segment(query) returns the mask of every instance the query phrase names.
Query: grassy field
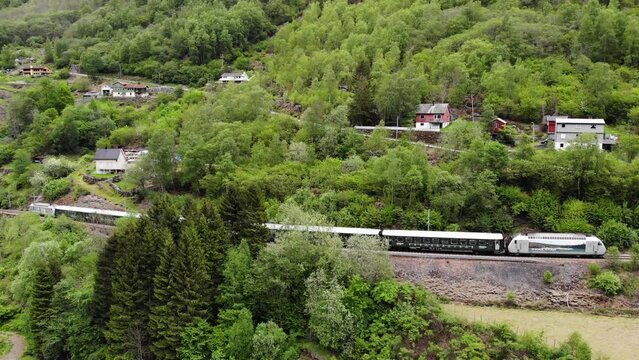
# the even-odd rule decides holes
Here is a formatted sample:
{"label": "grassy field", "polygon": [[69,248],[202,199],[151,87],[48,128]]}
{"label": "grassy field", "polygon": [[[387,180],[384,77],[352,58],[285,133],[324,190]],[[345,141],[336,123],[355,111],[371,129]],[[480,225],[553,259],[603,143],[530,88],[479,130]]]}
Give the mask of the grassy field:
{"label": "grassy field", "polygon": [[639,318],[611,317],[574,313],[551,311],[538,311],[522,309],[509,309],[490,307],[482,307],[454,304],[443,305],[450,312],[466,320],[473,321],[507,323],[518,333],[543,331],[545,339],[549,345],[554,346],[567,339],[570,334],[578,331],[590,345],[593,351],[594,358],[601,357],[618,360],[633,360],[638,358],[639,350]]}

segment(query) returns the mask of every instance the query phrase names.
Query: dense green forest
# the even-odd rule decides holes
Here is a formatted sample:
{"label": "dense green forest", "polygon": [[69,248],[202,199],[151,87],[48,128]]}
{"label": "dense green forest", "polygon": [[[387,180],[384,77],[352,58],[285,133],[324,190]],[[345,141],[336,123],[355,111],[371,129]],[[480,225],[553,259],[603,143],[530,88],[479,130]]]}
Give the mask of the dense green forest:
{"label": "dense green forest", "polygon": [[[590,359],[590,350],[577,335],[556,349],[547,348],[540,336],[518,336],[507,326],[468,325],[446,314],[429,291],[393,280],[389,258],[365,251],[382,249],[372,238],[351,238],[344,253],[339,237],[293,233],[274,236],[258,225],[266,221],[382,228],[488,231],[510,234],[522,231],[581,232],[597,234],[609,249],[639,254],[639,14],[634,2],[512,1],[428,1],[418,0],[342,1],[66,0],[0,1],[0,68],[13,68],[16,56],[33,56],[56,69],[52,78],[34,80],[0,73],[0,208],[23,208],[34,199],[74,201],[89,194],[149,215],[121,223],[106,241],[67,219],[39,220],[34,214],[0,221],[0,323],[29,337],[29,355],[39,359],[294,359],[311,350],[346,359]],[[613,152],[601,152],[587,136],[563,152],[540,147],[529,132],[510,127],[505,135],[493,140],[486,129],[496,115],[527,125],[549,114],[606,118],[607,131],[619,136]],[[394,141],[382,127],[365,137],[351,126],[401,123],[409,127],[419,102],[450,102],[458,119],[441,133],[440,150],[427,149],[409,133]],[[93,155],[96,148],[145,147],[150,151],[118,183],[131,197],[83,180],[94,171]],[[80,101],[78,93],[108,81],[100,76],[134,77],[135,81],[180,84],[175,91],[138,102]],[[591,268],[593,286],[610,295],[637,296],[637,260],[631,265],[610,267],[618,273]],[[223,71],[235,69],[256,75],[248,84],[211,85]],[[69,65],[80,65],[90,78],[69,77]]]}

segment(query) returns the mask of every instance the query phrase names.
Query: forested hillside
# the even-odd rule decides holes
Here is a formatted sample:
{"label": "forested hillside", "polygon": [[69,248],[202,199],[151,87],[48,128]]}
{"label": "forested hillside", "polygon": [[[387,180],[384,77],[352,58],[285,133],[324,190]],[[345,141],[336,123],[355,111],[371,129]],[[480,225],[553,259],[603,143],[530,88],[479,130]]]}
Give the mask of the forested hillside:
{"label": "forested hillside", "polygon": [[[427,289],[394,281],[388,256],[368,251],[385,249],[373,238],[352,238],[345,253],[338,237],[295,233],[272,235],[260,225],[267,221],[361,227],[501,232],[507,235],[522,231],[595,233],[612,253],[632,252],[634,262],[593,271],[592,287],[637,302],[639,251],[639,13],[634,2],[461,1],[383,0],[357,2],[157,0],[0,1],[0,68],[13,68],[17,57],[31,57],[55,70],[49,78],[39,79],[8,72],[0,75],[0,207],[25,209],[31,201],[100,205],[147,214],[140,219],[119,222],[114,235],[105,240],[65,218],[40,221],[34,214],[0,221],[0,325],[28,336],[30,355],[39,359],[292,359],[309,353],[346,359],[589,359],[592,353],[578,336],[551,350],[539,336],[518,336],[506,326],[469,325],[447,315]],[[606,118],[606,131],[619,137],[613,151],[600,151],[590,136],[580,137],[564,152],[542,146],[542,127],[530,128],[547,114]],[[426,147],[409,132],[396,139],[382,127],[364,136],[351,126],[400,123],[411,128],[418,103],[449,102],[457,119],[442,131],[436,149]],[[142,99],[83,98],[83,93],[116,81],[180,85]],[[95,150],[102,148],[145,149],[149,151],[122,174],[96,174]],[[215,84],[221,72],[245,70],[254,78],[243,84]],[[503,134],[492,139],[487,128],[496,115],[513,121]]]}

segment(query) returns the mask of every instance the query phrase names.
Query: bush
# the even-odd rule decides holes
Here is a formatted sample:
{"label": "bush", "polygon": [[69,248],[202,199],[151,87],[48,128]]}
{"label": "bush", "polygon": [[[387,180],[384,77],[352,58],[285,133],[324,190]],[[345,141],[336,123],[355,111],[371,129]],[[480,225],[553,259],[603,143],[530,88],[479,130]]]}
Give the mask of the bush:
{"label": "bush", "polygon": [[553,273],[550,271],[545,271],[543,277],[545,283],[548,284],[552,284],[553,282]]}
{"label": "bush", "polygon": [[621,280],[618,275],[611,271],[606,271],[593,278],[590,285],[593,288],[601,290],[608,296],[614,296],[620,294],[623,288]]}
{"label": "bush", "polygon": [[517,298],[516,292],[509,290],[506,294],[505,304],[509,306],[516,306]]}
{"label": "bush", "polygon": [[592,263],[588,265],[588,268],[591,275],[592,276],[594,277],[600,274],[602,270],[600,265],[597,263]]}
{"label": "bush", "polygon": [[634,244],[630,250],[629,253],[630,251],[631,260],[629,264],[629,270],[631,271],[635,271],[639,270],[639,244]]}
{"label": "bush", "polygon": [[616,246],[622,249],[627,249],[633,246],[637,241],[637,233],[625,224],[615,220],[608,220],[598,229],[597,236],[602,239],[606,246]]}
{"label": "bush", "polygon": [[43,172],[47,175],[55,179],[66,177],[74,171],[75,167],[72,162],[62,158],[47,158],[43,165]]}
{"label": "bush", "polygon": [[42,189],[42,193],[45,199],[49,202],[51,202],[55,200],[69,192],[71,185],[70,181],[66,179],[56,179],[58,180],[53,180],[47,183]]}
{"label": "bush", "polygon": [[615,246],[613,246],[609,248],[608,247],[606,256],[607,260],[607,266],[612,269],[615,270],[619,270],[622,266],[620,259],[620,253],[619,249]]}

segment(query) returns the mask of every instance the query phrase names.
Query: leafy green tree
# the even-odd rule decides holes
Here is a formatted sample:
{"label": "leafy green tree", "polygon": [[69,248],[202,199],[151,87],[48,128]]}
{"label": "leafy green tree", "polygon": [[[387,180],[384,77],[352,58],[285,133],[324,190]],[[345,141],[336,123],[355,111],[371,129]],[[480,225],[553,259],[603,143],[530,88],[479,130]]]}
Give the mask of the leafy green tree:
{"label": "leafy green tree", "polygon": [[14,158],[11,164],[13,169],[13,176],[20,187],[27,184],[29,174],[27,172],[32,162],[31,159],[31,153],[26,149],[20,149],[15,152]]}
{"label": "leafy green tree", "polygon": [[26,95],[34,101],[38,110],[42,112],[48,109],[54,109],[60,114],[67,106],[74,104],[74,98],[66,82],[50,80],[46,78],[39,81],[36,86],[30,88],[26,91]]}
{"label": "leafy green tree", "polygon": [[90,48],[83,52],[81,56],[80,61],[82,68],[87,74],[93,77],[103,70],[104,64],[101,54],[94,48]]}
{"label": "leafy green tree", "polygon": [[176,154],[175,135],[173,131],[164,128],[160,128],[154,132],[149,141],[149,153],[144,156],[141,166],[147,173],[147,175],[156,186],[159,186],[162,191],[172,188],[176,174],[177,165]]}
{"label": "leafy green tree", "polygon": [[420,100],[421,96],[420,87],[422,80],[412,68],[408,70],[396,73],[392,73],[385,76],[379,81],[374,99],[379,112],[386,121],[390,124],[395,124],[398,120],[402,126],[401,121],[406,115],[413,114]]}
{"label": "leafy green tree", "polygon": [[8,110],[8,120],[11,136],[15,138],[28,128],[34,120],[36,111],[36,102],[31,97],[19,95],[15,95],[9,103]]}
{"label": "leafy green tree", "polygon": [[627,249],[632,247],[636,242],[637,244],[638,237],[636,232],[625,224],[614,220],[609,220],[602,225],[597,232],[597,236],[608,246],[616,246],[622,249]]}
{"label": "leafy green tree", "polygon": [[296,359],[298,355],[295,347],[289,344],[288,338],[285,332],[273,322],[268,322],[266,323],[262,323],[257,326],[253,338],[253,351],[251,359],[270,360],[289,360]]}
{"label": "leafy green tree", "polygon": [[544,229],[551,229],[559,214],[559,200],[547,190],[542,189],[534,192],[526,205],[527,213],[533,224],[538,227]]}
{"label": "leafy green tree", "polygon": [[335,278],[326,273],[322,268],[310,275],[306,282],[306,286],[307,298],[305,306],[309,316],[309,328],[312,333],[318,340],[321,345],[333,350],[338,350],[347,353],[352,349],[354,339],[355,325],[355,319],[343,303],[344,289]]}

